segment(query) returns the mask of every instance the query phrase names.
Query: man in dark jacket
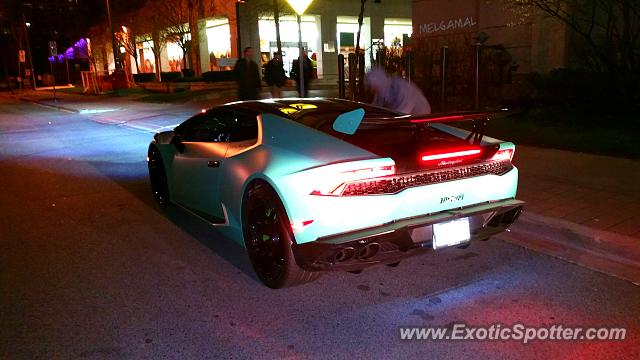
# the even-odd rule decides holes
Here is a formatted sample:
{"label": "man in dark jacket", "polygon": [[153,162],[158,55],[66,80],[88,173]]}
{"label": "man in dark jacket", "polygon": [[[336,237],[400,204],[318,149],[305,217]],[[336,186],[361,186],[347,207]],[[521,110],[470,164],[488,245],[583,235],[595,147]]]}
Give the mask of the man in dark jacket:
{"label": "man in dark jacket", "polygon": [[281,98],[281,87],[285,85],[287,79],[283,67],[283,63],[281,54],[279,52],[275,52],[273,58],[266,64],[265,69],[265,73],[264,77],[265,81],[270,88],[271,93],[274,98]]}
{"label": "man in dark jacket", "polygon": [[258,65],[252,60],[254,52],[252,47],[246,47],[243,52],[243,58],[237,61],[234,68],[234,73],[238,88],[239,100],[253,100],[258,99],[259,90],[261,89],[261,84]]}
{"label": "man in dark jacket", "polygon": [[311,61],[308,57],[306,51],[302,51],[303,63],[303,77],[302,75],[304,86],[304,94],[301,93],[300,81],[299,70],[299,58],[294,60],[293,59],[290,77],[296,81],[297,87],[298,92],[301,97],[308,97],[309,89],[310,82],[312,77],[312,72],[313,70]]}

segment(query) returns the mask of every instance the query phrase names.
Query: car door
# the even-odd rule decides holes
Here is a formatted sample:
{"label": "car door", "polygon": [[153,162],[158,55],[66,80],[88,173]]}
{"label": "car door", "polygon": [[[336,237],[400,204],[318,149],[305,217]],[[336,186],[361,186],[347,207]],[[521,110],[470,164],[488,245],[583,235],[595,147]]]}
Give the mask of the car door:
{"label": "car door", "polygon": [[224,221],[224,213],[220,202],[219,183],[224,166],[224,160],[228,145],[231,113],[222,111],[211,111],[196,116],[175,130],[178,150],[174,157],[172,167],[171,195],[173,201],[211,222],[215,223]]}

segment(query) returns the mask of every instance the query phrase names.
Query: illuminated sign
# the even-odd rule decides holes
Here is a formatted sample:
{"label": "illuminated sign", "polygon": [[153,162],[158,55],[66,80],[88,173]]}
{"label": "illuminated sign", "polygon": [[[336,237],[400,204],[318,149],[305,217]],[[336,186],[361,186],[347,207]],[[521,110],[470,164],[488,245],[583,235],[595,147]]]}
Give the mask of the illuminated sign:
{"label": "illuminated sign", "polygon": [[312,0],[286,0],[289,4],[294,10],[298,15],[302,15],[306,10],[310,4],[311,4]]}

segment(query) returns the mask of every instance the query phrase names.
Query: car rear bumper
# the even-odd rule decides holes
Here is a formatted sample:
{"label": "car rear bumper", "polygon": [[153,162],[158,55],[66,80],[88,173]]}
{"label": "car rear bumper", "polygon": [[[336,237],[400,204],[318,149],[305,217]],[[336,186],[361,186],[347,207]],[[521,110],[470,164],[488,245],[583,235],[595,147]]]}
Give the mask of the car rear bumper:
{"label": "car rear bumper", "polygon": [[310,271],[329,270],[341,270],[354,271],[380,263],[393,263],[418,253],[433,250],[432,239],[432,225],[462,218],[469,218],[471,241],[487,239],[491,236],[506,230],[519,216],[524,205],[523,201],[511,199],[497,201],[450,210],[434,214],[429,214],[397,220],[381,225],[333,235],[322,237],[316,241],[293,246],[293,251],[297,264],[303,268]]}

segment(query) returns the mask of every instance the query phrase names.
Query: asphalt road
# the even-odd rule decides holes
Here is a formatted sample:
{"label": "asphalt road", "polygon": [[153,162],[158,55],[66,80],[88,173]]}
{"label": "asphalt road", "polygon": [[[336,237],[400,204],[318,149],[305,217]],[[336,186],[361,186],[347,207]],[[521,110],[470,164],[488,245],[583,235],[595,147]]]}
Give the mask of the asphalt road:
{"label": "asphalt road", "polygon": [[[141,359],[260,358],[347,358],[378,359],[401,358],[579,358],[640,359],[640,288],[624,281],[497,240],[475,243],[467,249],[448,249],[404,261],[397,268],[377,267],[358,274],[329,273],[313,284],[275,291],[262,286],[253,274],[244,250],[218,231],[177,209],[161,210],[152,199],[147,181],[145,156],[150,134],[126,127],[98,124],[80,115],[2,99],[0,109],[0,359]],[[401,341],[398,329],[403,326],[448,326],[460,322],[475,325],[506,324],[627,327],[626,341],[537,341],[526,345],[513,341]]]}

